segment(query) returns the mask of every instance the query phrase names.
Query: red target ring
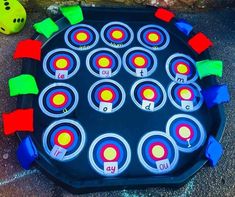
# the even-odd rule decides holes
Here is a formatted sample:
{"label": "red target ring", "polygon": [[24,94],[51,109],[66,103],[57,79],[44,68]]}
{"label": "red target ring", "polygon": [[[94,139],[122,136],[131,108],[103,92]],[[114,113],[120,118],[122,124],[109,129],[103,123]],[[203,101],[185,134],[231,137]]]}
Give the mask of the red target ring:
{"label": "red target ring", "polygon": [[194,134],[193,129],[190,125],[185,124],[181,124],[177,126],[176,129],[176,135],[177,135],[179,139],[186,141],[188,139],[189,139],[193,138]]}
{"label": "red target ring", "polygon": [[[124,32],[120,29],[116,28],[118,29],[112,29],[114,30],[110,31],[110,37],[115,40],[119,41],[123,40],[123,39],[125,36],[125,32]],[[116,33],[116,37],[115,35]]]}
{"label": "red target ring", "polygon": [[[152,143],[149,148],[149,152],[150,156],[153,160],[162,160],[167,158],[168,152],[168,151],[164,144],[159,142],[154,142],[156,143]],[[161,152],[160,153],[155,153],[157,154],[153,153],[157,150],[154,149],[160,149]],[[159,150],[157,151],[159,152]]]}
{"label": "red target ring", "polygon": [[[68,96],[63,92],[57,92],[53,94],[52,94],[50,98],[50,103],[53,107],[58,108],[63,107],[68,101]],[[62,101],[60,100],[63,99]]]}
{"label": "red target ring", "polygon": [[147,100],[152,101],[154,102],[156,99],[158,95],[156,91],[153,87],[149,86],[142,88],[140,92],[140,94],[143,99],[143,100]]}
{"label": "red target ring", "polygon": [[[104,56],[106,55],[102,56],[101,56],[97,58],[96,63],[97,67],[100,68],[111,68],[112,64],[113,64],[112,59],[108,56]],[[101,58],[106,58],[104,59],[108,60],[108,66],[107,63],[102,64],[104,65],[100,64],[100,61],[103,59]]]}
{"label": "red target ring", "polygon": [[[81,43],[85,43],[90,40],[90,36],[89,33],[88,33],[85,31],[81,31],[83,30],[76,32],[76,34],[74,36],[74,40]],[[80,34],[82,39],[78,39],[78,35]]]}
{"label": "red target ring", "polygon": [[[106,162],[111,162],[118,161],[118,160],[120,156],[120,152],[118,148],[118,147],[113,144],[108,144],[103,147],[102,148],[100,152],[100,156],[103,161]],[[111,156],[109,155],[110,158],[106,158],[109,156],[106,154],[110,154],[111,153],[106,153],[107,151],[112,152],[111,154],[113,154]],[[114,156],[113,153],[114,153],[116,154]],[[114,150],[115,152],[113,152]]]}
{"label": "red target ring", "polygon": [[148,59],[144,56],[140,55],[136,55],[132,57],[131,61],[133,65],[137,68],[146,68],[146,67],[148,63]]}
{"label": "red target ring", "polygon": [[147,41],[153,43],[157,43],[160,39],[161,41],[161,35],[156,32],[148,32],[146,35],[146,37]]}
{"label": "red target ring", "polygon": [[[53,63],[53,68],[54,66],[55,70],[68,70],[68,69],[70,65],[70,60],[68,58],[61,56],[63,57],[59,57],[55,59]],[[65,61],[66,63],[65,67],[64,65],[61,66],[63,67],[58,66],[57,64],[59,61]],[[63,63],[65,62],[61,63],[63,64]]]}
{"label": "red target ring", "polygon": [[103,102],[108,102],[112,103],[116,97],[116,95],[114,91],[110,88],[101,88],[103,89],[99,90],[98,95],[99,100]]}
{"label": "red target ring", "polygon": [[54,143],[59,146],[66,149],[71,146],[74,141],[74,134],[69,130],[62,130],[58,132],[57,132],[54,139]]}
{"label": "red target ring", "polygon": [[194,93],[191,89],[186,87],[182,87],[181,89],[180,87],[177,93],[178,97],[182,100],[189,100],[189,101],[193,100],[194,96],[195,97]]}
{"label": "red target ring", "polygon": [[190,72],[190,65],[188,65],[184,62],[177,62],[174,67],[175,72],[179,74],[188,75]]}

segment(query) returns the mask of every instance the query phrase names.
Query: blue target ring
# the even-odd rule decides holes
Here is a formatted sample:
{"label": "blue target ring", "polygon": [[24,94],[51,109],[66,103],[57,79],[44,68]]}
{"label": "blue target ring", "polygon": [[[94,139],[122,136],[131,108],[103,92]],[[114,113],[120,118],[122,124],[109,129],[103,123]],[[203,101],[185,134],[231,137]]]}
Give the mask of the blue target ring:
{"label": "blue target ring", "polygon": [[[141,163],[146,169],[152,173],[157,174],[162,174],[170,172],[174,170],[177,164],[179,159],[179,155],[178,148],[174,140],[168,135],[162,132],[158,131],[153,131],[144,135],[141,139],[138,145],[137,154],[138,152],[138,157]],[[165,169],[164,170],[159,168],[160,165],[165,165]],[[162,163],[158,166],[158,162]]]}
{"label": "blue target ring", "polygon": [[[74,30],[71,34],[71,39],[72,43],[76,46],[83,46],[90,45],[93,40],[94,42],[94,35],[92,31],[91,33],[91,30],[87,28],[81,28]],[[83,34],[88,38],[83,40],[81,38],[80,40],[76,38],[80,32],[81,35],[82,34]]]}
{"label": "blue target ring", "polygon": [[124,23],[120,22],[110,22],[103,27],[101,31],[101,37],[104,43],[114,48],[122,48],[127,46],[132,42],[134,38],[134,34],[132,30],[129,26]]}
{"label": "blue target ring", "polygon": [[[102,112],[104,111],[100,111],[100,106],[101,102],[108,103],[112,104],[112,111],[110,112],[114,112],[121,108],[124,103],[125,99],[125,94],[124,90],[122,86],[116,82],[112,80],[106,79],[108,80],[101,80],[92,85],[88,93],[88,100],[91,107],[98,111]],[[107,113],[109,112],[104,112]]]}
{"label": "blue target ring", "polygon": [[[64,131],[69,131],[74,135],[71,138],[71,142],[70,146],[66,147],[66,148],[68,152],[68,154],[72,153],[81,142],[81,139],[78,134],[75,128],[72,127],[68,125],[61,125],[61,126],[54,129],[54,130],[50,136],[50,147],[53,148],[56,143],[54,142],[59,140],[55,139],[58,132],[61,131],[66,130]],[[62,145],[58,143],[56,144],[63,147],[63,145]]]}
{"label": "blue target ring", "polygon": [[100,69],[100,65],[97,63],[100,57],[101,58],[103,57],[106,58],[110,61],[110,65],[106,67],[108,68],[115,69],[113,68],[117,65],[113,56],[109,54],[105,53],[101,53],[96,55],[95,55],[92,61],[92,65],[94,65],[94,68],[98,71]]}
{"label": "blue target ring", "polygon": [[169,33],[162,27],[157,25],[146,25],[139,29],[139,30],[137,34],[137,38],[140,44],[145,47],[152,50],[162,50],[166,48],[169,45],[170,39]]}
{"label": "blue target ring", "polygon": [[[195,111],[199,109],[202,106],[203,102],[203,98],[200,92],[201,92],[201,90],[200,86],[195,83],[187,84],[178,84],[174,82],[172,82],[169,86],[168,91],[168,95],[169,99],[174,106],[179,109],[183,111]],[[183,106],[183,102],[191,102],[193,106],[192,108],[187,109],[184,107]]]}
{"label": "blue target ring", "polygon": [[94,93],[94,97],[97,105],[99,105],[102,100],[98,99],[100,98],[99,92],[100,94],[100,91],[110,90],[114,93],[113,96],[114,97],[111,102],[113,102],[111,103],[115,106],[117,106],[118,102],[120,102],[120,99],[121,95],[120,90],[119,90],[114,86],[109,84],[105,84],[103,85],[102,85],[98,87],[97,88]]}
{"label": "blue target ring", "polygon": [[61,59],[69,60],[68,61],[68,65],[66,69],[69,73],[74,66],[75,68],[75,65],[73,59],[70,55],[66,54],[56,54],[55,56],[50,59],[49,64],[51,70],[54,74],[56,71],[57,70],[61,68],[57,68],[55,67],[56,61],[56,60]]}
{"label": "blue target ring", "polygon": [[193,117],[188,115],[179,114],[172,117],[168,122],[166,127],[166,131],[175,141],[180,151],[185,152],[192,152],[196,150],[201,147],[204,142],[205,142],[206,136],[205,130],[199,121]]}
{"label": "blue target ring", "polygon": [[[161,87],[156,86],[156,84],[152,83],[144,83],[146,84],[142,84],[136,87],[136,93],[138,100],[139,103],[142,103],[143,100],[149,100],[154,102],[156,104],[154,105],[159,105],[163,98],[163,94],[160,88]],[[149,89],[153,91],[155,90],[155,94],[156,94],[154,98],[155,99],[151,99],[145,98],[142,92],[143,92],[145,88],[147,90]]]}
{"label": "blue target ring", "polygon": [[[80,60],[77,54],[74,52],[68,49],[63,48],[59,48],[51,51],[47,54],[46,55],[43,60],[43,68],[45,73],[50,77],[54,79],[57,79],[62,80],[70,78],[75,75],[78,71],[80,67]],[[66,71],[67,73],[67,78],[56,78],[56,74],[57,71]]]}
{"label": "blue target ring", "polygon": [[[154,63],[152,62],[153,60],[150,56],[149,58],[149,54],[144,53],[140,51],[141,52],[135,52],[131,53],[128,59],[128,65],[130,66],[131,70],[135,71],[137,67],[138,68],[145,68],[149,71],[153,67]],[[143,58],[141,59],[145,60],[145,64],[142,64],[144,65],[138,67],[134,62],[136,58]]]}
{"label": "blue target ring", "polygon": [[[193,74],[195,74],[195,69],[191,68],[193,67],[191,62],[190,62],[187,60],[183,58],[179,58],[175,59],[174,62],[173,60],[171,64],[173,64],[170,67],[170,73],[171,71],[172,75],[176,75],[176,73],[180,74],[187,75],[188,78],[192,77]],[[179,65],[183,65],[183,66],[188,69],[182,73],[183,72],[180,72],[179,68],[178,70]]]}
{"label": "blue target ring", "polygon": [[[130,162],[131,158],[131,152],[130,147],[126,140],[122,137],[116,134],[112,133],[108,133],[100,136],[95,139],[92,143],[89,149],[89,158],[91,165],[95,171],[104,176],[115,176],[123,172],[128,166]],[[117,163],[118,169],[116,173],[115,174],[107,173],[104,171],[105,162],[113,162]]]}
{"label": "blue target ring", "polygon": [[[86,64],[89,71],[94,75],[98,77],[105,78],[112,77],[116,75],[119,71],[121,67],[121,59],[119,55],[114,51],[110,49],[106,48],[98,48],[98,49],[91,51],[88,55],[86,60]],[[107,75],[103,74],[102,73],[101,71],[106,71],[110,72],[112,72]]]}
{"label": "blue target ring", "polygon": [[[173,94],[176,101],[180,106],[182,100],[188,100],[193,102],[194,104],[195,105],[197,101],[197,99],[196,99],[199,93],[196,88],[195,90],[191,85],[184,84],[186,85],[178,84],[180,85],[176,85],[174,89],[172,90],[174,94]],[[181,92],[184,91],[184,90],[188,92],[191,96],[185,97],[185,98],[181,96]]]}
{"label": "blue target ring", "polygon": [[[171,136],[175,139],[176,143],[181,147],[187,148],[188,146],[188,144],[187,139],[190,139],[190,144],[192,145],[194,144],[200,139],[198,133],[199,128],[198,127],[194,122],[189,120],[190,119],[182,118],[181,119],[175,120],[170,127],[170,132]],[[191,130],[190,136],[188,138],[183,138],[179,133],[179,129],[183,127],[185,127]]]}
{"label": "blue target ring", "polygon": [[[153,47],[155,46],[159,46],[162,45],[163,41],[164,43],[164,36],[162,32],[156,29],[148,29],[144,31],[143,34],[143,39],[145,43]],[[159,36],[159,39],[156,41],[155,42],[148,39],[149,34],[151,34],[151,33],[156,35]]]}
{"label": "blue target ring", "polygon": [[104,140],[104,139],[97,144],[94,150],[94,154],[93,155],[95,162],[97,162],[97,164],[102,170],[105,161],[106,161],[103,156],[102,154],[103,154],[102,150],[104,146],[108,147],[113,147],[113,146],[117,148],[117,153],[115,153],[119,155],[120,156],[116,159],[118,160],[112,160],[115,162],[119,162],[117,163],[121,166],[123,166],[127,157],[127,151],[125,149],[124,145],[117,140],[115,139],[109,138]]}
{"label": "blue target ring", "polygon": [[179,53],[175,53],[168,58],[166,64],[166,70],[169,77],[174,81],[178,83],[186,84],[186,83],[188,84],[195,81],[196,80],[198,76],[195,65],[195,61],[190,57],[187,55]]}
{"label": "blue target ring", "polygon": [[[73,101],[73,96],[72,96],[70,91],[69,91],[65,89],[60,88],[52,90],[49,92],[48,92],[45,99],[47,107],[51,110],[54,111],[62,112],[61,111],[66,108],[66,109],[70,106]],[[62,105],[58,106],[52,105],[52,104],[51,100],[54,95],[56,96],[56,94],[62,94],[67,97],[66,102],[65,101]]]}
{"label": "blue target ring", "polygon": [[153,143],[159,144],[164,147],[166,156],[164,159],[167,158],[169,159],[170,163],[174,160],[174,148],[172,144],[169,141],[162,137],[163,138],[149,137],[151,138],[147,139],[143,145],[143,147],[142,154],[144,158],[151,167],[155,168],[156,166],[156,161],[161,159],[154,159],[152,156],[151,158],[150,148],[151,150],[151,145],[155,144]]}
{"label": "blue target ring", "polygon": [[62,83],[56,83],[48,86],[42,91],[39,97],[39,107],[41,108],[42,112],[51,117],[60,118],[58,117],[63,117],[69,114],[74,110],[78,103],[79,97],[79,96],[75,88],[70,85]]}
{"label": "blue target ring", "polygon": [[[108,29],[107,32],[107,37],[110,42],[118,44],[121,44],[126,42],[128,38],[128,33],[127,29],[119,25],[114,25]],[[121,33],[122,34],[124,35],[121,38],[117,39],[116,38],[112,36],[113,31],[114,32],[117,31]]]}
{"label": "blue target ring", "polygon": [[[123,58],[123,64],[126,71],[132,75],[138,77],[146,77],[151,75],[156,69],[158,64],[157,57],[150,51],[144,48],[140,47],[133,47],[135,48],[131,48],[124,53]],[[138,70],[139,70],[146,74],[140,75]]]}
{"label": "blue target ring", "polygon": [[66,152],[63,158],[58,159],[60,158],[53,157],[53,159],[56,159],[60,161],[65,161],[70,160],[78,156],[79,154],[82,150],[85,144],[86,137],[85,134],[83,127],[77,122],[69,119],[61,119],[61,120],[53,122],[45,131],[43,134],[43,147],[47,154],[50,156],[53,149],[56,146],[60,147],[66,150]]}
{"label": "blue target ring", "polygon": [[92,48],[97,44],[99,39],[99,35],[98,33],[92,26],[83,24],[77,24],[79,25],[72,26],[66,30],[64,38],[65,39],[65,43],[71,48],[77,50],[83,51],[84,50],[88,50]]}
{"label": "blue target ring", "polygon": [[164,88],[158,81],[151,79],[143,79],[136,82],[135,82],[131,89],[131,97],[134,103],[140,108],[144,110],[145,110],[143,107],[143,102],[146,101],[153,102],[154,104],[154,108],[150,111],[155,111],[160,109],[165,105],[166,99],[166,93]]}

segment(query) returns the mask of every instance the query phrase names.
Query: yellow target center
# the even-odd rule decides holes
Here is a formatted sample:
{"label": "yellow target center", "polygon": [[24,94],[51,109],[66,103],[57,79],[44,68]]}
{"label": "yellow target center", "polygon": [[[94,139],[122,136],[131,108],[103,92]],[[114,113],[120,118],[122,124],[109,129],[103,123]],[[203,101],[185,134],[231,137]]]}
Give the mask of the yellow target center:
{"label": "yellow target center", "polygon": [[85,41],[88,37],[86,33],[81,32],[76,35],[76,39],[80,41]]}
{"label": "yellow target center", "polygon": [[116,39],[118,39],[122,38],[123,34],[121,31],[117,30],[116,30],[112,32],[112,37]]}
{"label": "yellow target center", "polygon": [[115,158],[117,155],[117,153],[115,149],[111,147],[109,147],[105,149],[104,154],[105,159],[110,160],[116,159]]}
{"label": "yellow target center", "polygon": [[179,131],[179,135],[184,138],[186,139],[190,137],[191,136],[191,132],[189,128],[185,126],[184,126],[180,128]]}
{"label": "yellow target center", "polygon": [[104,57],[103,57],[99,59],[98,62],[99,66],[104,67],[104,68],[109,66],[110,62],[110,60],[108,58]]}
{"label": "yellow target center", "polygon": [[60,145],[64,146],[69,144],[71,141],[71,136],[67,133],[61,133],[58,137],[58,141]]}
{"label": "yellow target center", "polygon": [[63,59],[60,59],[56,61],[56,67],[60,69],[62,69],[66,68],[66,67],[68,64],[67,60]]}
{"label": "yellow target center", "polygon": [[180,91],[180,94],[183,99],[187,99],[186,100],[191,98],[192,94],[188,89],[184,89]]}
{"label": "yellow target center", "polygon": [[145,64],[145,59],[142,57],[136,57],[134,60],[135,65],[139,67],[143,67]]}
{"label": "yellow target center", "polygon": [[164,156],[165,152],[164,148],[162,146],[158,145],[154,146],[152,149],[152,153],[154,156],[154,157],[158,158],[162,158]]}
{"label": "yellow target center", "polygon": [[56,105],[62,105],[65,101],[65,96],[61,94],[58,94],[54,96],[53,99],[53,103]]}
{"label": "yellow target center", "polygon": [[183,74],[187,73],[188,69],[188,67],[184,64],[179,64],[177,67],[177,71],[182,74]]}
{"label": "yellow target center", "polygon": [[149,99],[153,99],[155,95],[154,91],[150,89],[145,89],[147,90],[144,90],[143,94],[145,98]]}
{"label": "yellow target center", "polygon": [[149,40],[153,42],[155,42],[159,40],[159,36],[155,33],[150,33],[148,36]]}
{"label": "yellow target center", "polygon": [[108,90],[104,90],[101,94],[101,98],[105,101],[110,101],[113,97],[113,93],[112,92]]}

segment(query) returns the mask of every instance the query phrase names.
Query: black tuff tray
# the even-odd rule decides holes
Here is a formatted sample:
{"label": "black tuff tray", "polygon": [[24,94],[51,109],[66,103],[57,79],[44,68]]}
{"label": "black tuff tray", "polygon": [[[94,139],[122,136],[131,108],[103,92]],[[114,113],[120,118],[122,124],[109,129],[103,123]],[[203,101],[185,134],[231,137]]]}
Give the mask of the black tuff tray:
{"label": "black tuff tray", "polygon": [[[194,33],[187,37],[174,26],[175,19],[169,23],[162,22],[154,17],[155,9],[99,8],[83,8],[84,20],[81,24],[91,25],[98,33],[99,37],[97,44],[92,48],[84,50],[72,48],[65,43],[64,39],[65,33],[71,26],[65,18],[61,17],[56,22],[61,30],[47,40],[43,36],[36,34],[33,39],[41,40],[44,44],[42,50],[42,62],[27,59],[23,60],[23,73],[32,74],[36,79],[40,92],[39,96],[26,95],[18,98],[18,108],[35,108],[34,123],[35,131],[31,136],[39,152],[39,157],[36,161],[37,166],[52,178],[69,190],[77,193],[124,188],[164,185],[178,186],[183,184],[201,168],[207,161],[203,155],[207,137],[212,134],[219,141],[223,132],[225,121],[223,106],[219,105],[209,110],[205,106],[197,89],[209,87],[218,83],[214,77],[208,77],[202,80],[198,79],[194,81],[193,76],[196,72],[195,68],[188,56],[194,61],[202,60],[210,58],[208,52],[198,55],[187,45],[187,41]],[[52,117],[44,113],[39,106],[39,102],[43,89],[54,83],[64,83],[73,86],[79,95],[79,101],[74,110],[70,113],[69,107],[63,111],[69,114],[63,117]],[[54,79],[45,74],[43,67],[43,61],[49,52],[59,48],[67,48],[80,58],[80,67],[77,73],[69,79],[63,80]],[[64,161],[52,158],[43,147],[43,136],[50,125],[57,121],[62,121],[68,119],[79,123],[82,127],[72,126],[76,142],[68,145],[68,135],[62,131],[71,129],[70,121],[61,125],[62,133],[60,143],[67,143],[68,147],[66,154],[70,155],[80,149],[75,157]],[[111,55],[112,61],[117,63],[117,57],[112,56],[114,50],[120,57],[120,70],[110,78],[100,78],[98,71],[95,75],[88,70],[86,60],[89,53],[99,48],[108,48],[103,55]],[[192,111],[182,110],[181,106],[170,100],[168,93],[170,86],[177,94],[177,88],[190,88],[196,95],[193,105],[195,105]],[[180,83],[173,84],[174,79],[169,76],[166,71],[166,64],[167,60],[178,67],[177,61],[188,62],[192,74],[185,86]],[[138,32],[144,25],[151,25],[150,32],[157,30],[153,27],[157,24],[160,37],[163,41],[157,49],[147,47],[138,41]],[[129,41],[131,36],[126,27],[121,24],[121,28],[127,37],[126,41],[119,32],[111,35],[122,40],[122,44],[111,45],[104,42],[101,37],[101,30],[107,23],[114,22],[104,33],[111,36],[110,31],[120,30],[120,25],[117,21],[128,25],[133,33],[133,40],[127,47],[118,48]],[[146,77],[136,77],[133,71],[125,69],[123,57],[129,59],[127,67],[136,63],[133,58],[137,58],[135,52],[141,56],[146,57],[149,64],[147,71],[150,75]],[[102,161],[115,163],[106,163],[106,166],[119,167],[116,175],[102,174]],[[159,98],[152,101],[157,107],[151,112],[141,109],[142,106],[149,108],[150,100],[143,104],[143,98],[152,99],[157,92]],[[90,102],[95,103],[92,108],[88,101],[88,91],[92,85],[100,80],[104,80],[91,91],[91,95],[98,95],[98,101],[91,97]],[[71,96],[71,106],[75,101],[71,90],[62,85],[59,91],[60,96],[67,93]],[[97,106],[102,98],[109,99],[114,96],[112,107],[108,105]],[[60,134],[51,136],[49,131],[48,136],[55,140],[46,139],[48,150],[52,150],[52,145]],[[109,140],[93,142],[100,136],[109,133]],[[79,143],[84,143],[81,133],[75,134],[79,130],[84,129],[85,136],[84,146],[79,148]],[[161,48],[167,40],[165,30],[169,35],[170,43],[165,49]],[[112,113],[104,113],[99,111],[99,107],[111,109]],[[90,164],[90,156],[94,158],[94,163],[97,163],[98,169]],[[187,149],[184,142],[186,135],[190,135]],[[143,58],[136,62],[141,68],[143,64]],[[83,33],[87,31],[86,26],[79,26]],[[167,126],[167,121],[171,121],[177,126]],[[93,154],[89,155],[89,148],[94,145]],[[96,63],[102,59],[95,59],[96,52],[92,57]],[[24,138],[26,134],[18,133],[20,139]],[[88,36],[92,36],[92,30],[88,28]],[[88,39],[86,35],[82,34],[82,41]],[[59,55],[52,60],[48,60],[53,62],[58,61]],[[105,94],[104,90],[113,90],[111,97],[109,91]],[[50,105],[51,99],[48,104],[42,99],[43,105]],[[159,131],[155,133],[150,133],[148,139],[146,134],[153,131]],[[123,90],[126,94],[125,98],[122,102]],[[142,47],[129,52],[133,47]],[[167,134],[167,130],[173,129],[171,134]],[[140,140],[144,136],[150,141]],[[151,71],[151,66],[156,66],[155,70]],[[106,58],[102,64],[107,66]],[[57,96],[57,102],[63,102]],[[71,38],[76,39],[70,31]],[[131,90],[133,86],[137,86],[135,90]],[[137,149],[140,142],[142,148]],[[161,165],[164,171],[159,171]],[[174,57],[175,53],[182,54]],[[151,39],[160,39],[153,36]],[[68,61],[77,61],[76,58]],[[102,93],[104,93],[104,97],[100,98]],[[173,99],[178,100],[173,94]],[[146,27],[143,31],[149,31]],[[178,133],[174,134],[174,128]],[[201,141],[198,147],[195,145]],[[168,60],[171,55],[172,61]],[[137,155],[142,153],[142,157]]]}

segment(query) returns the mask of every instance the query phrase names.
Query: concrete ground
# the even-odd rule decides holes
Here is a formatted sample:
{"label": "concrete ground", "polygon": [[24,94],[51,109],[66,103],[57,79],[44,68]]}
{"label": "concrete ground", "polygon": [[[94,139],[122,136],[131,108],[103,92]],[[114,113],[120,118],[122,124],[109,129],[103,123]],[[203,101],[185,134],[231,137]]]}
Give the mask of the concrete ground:
{"label": "concrete ground", "polygon": [[[235,115],[234,111],[235,107],[235,20],[235,9],[226,9],[192,14],[182,14],[178,13],[178,15],[186,19],[195,26],[195,30],[201,30],[213,40],[215,47],[210,50],[212,58],[223,60],[224,64],[224,73],[220,82],[228,84],[232,100],[230,103],[225,105],[227,117],[227,122],[222,142],[224,149],[224,155],[216,168],[212,168],[207,166],[203,167],[189,183],[179,189],[161,188],[157,187],[140,190],[126,190],[87,194],[82,196],[93,196],[97,197],[114,196],[130,197],[145,196],[178,196],[182,197],[193,196],[235,196],[235,153],[234,149],[235,139]],[[71,194],[56,185],[35,168],[25,172],[18,164],[16,158],[16,150],[18,142],[15,136],[5,137],[0,131],[0,196],[70,196]],[[8,79],[19,74],[21,69],[21,61],[12,61],[12,54],[17,42],[22,39],[28,38],[33,34],[32,24],[46,17],[45,15],[37,13],[33,13],[29,15],[27,24],[23,31],[19,34],[10,36],[0,35],[0,113],[4,112],[8,112],[15,109],[17,99],[9,97],[8,86]],[[2,121],[0,118],[0,127],[2,130]]]}

